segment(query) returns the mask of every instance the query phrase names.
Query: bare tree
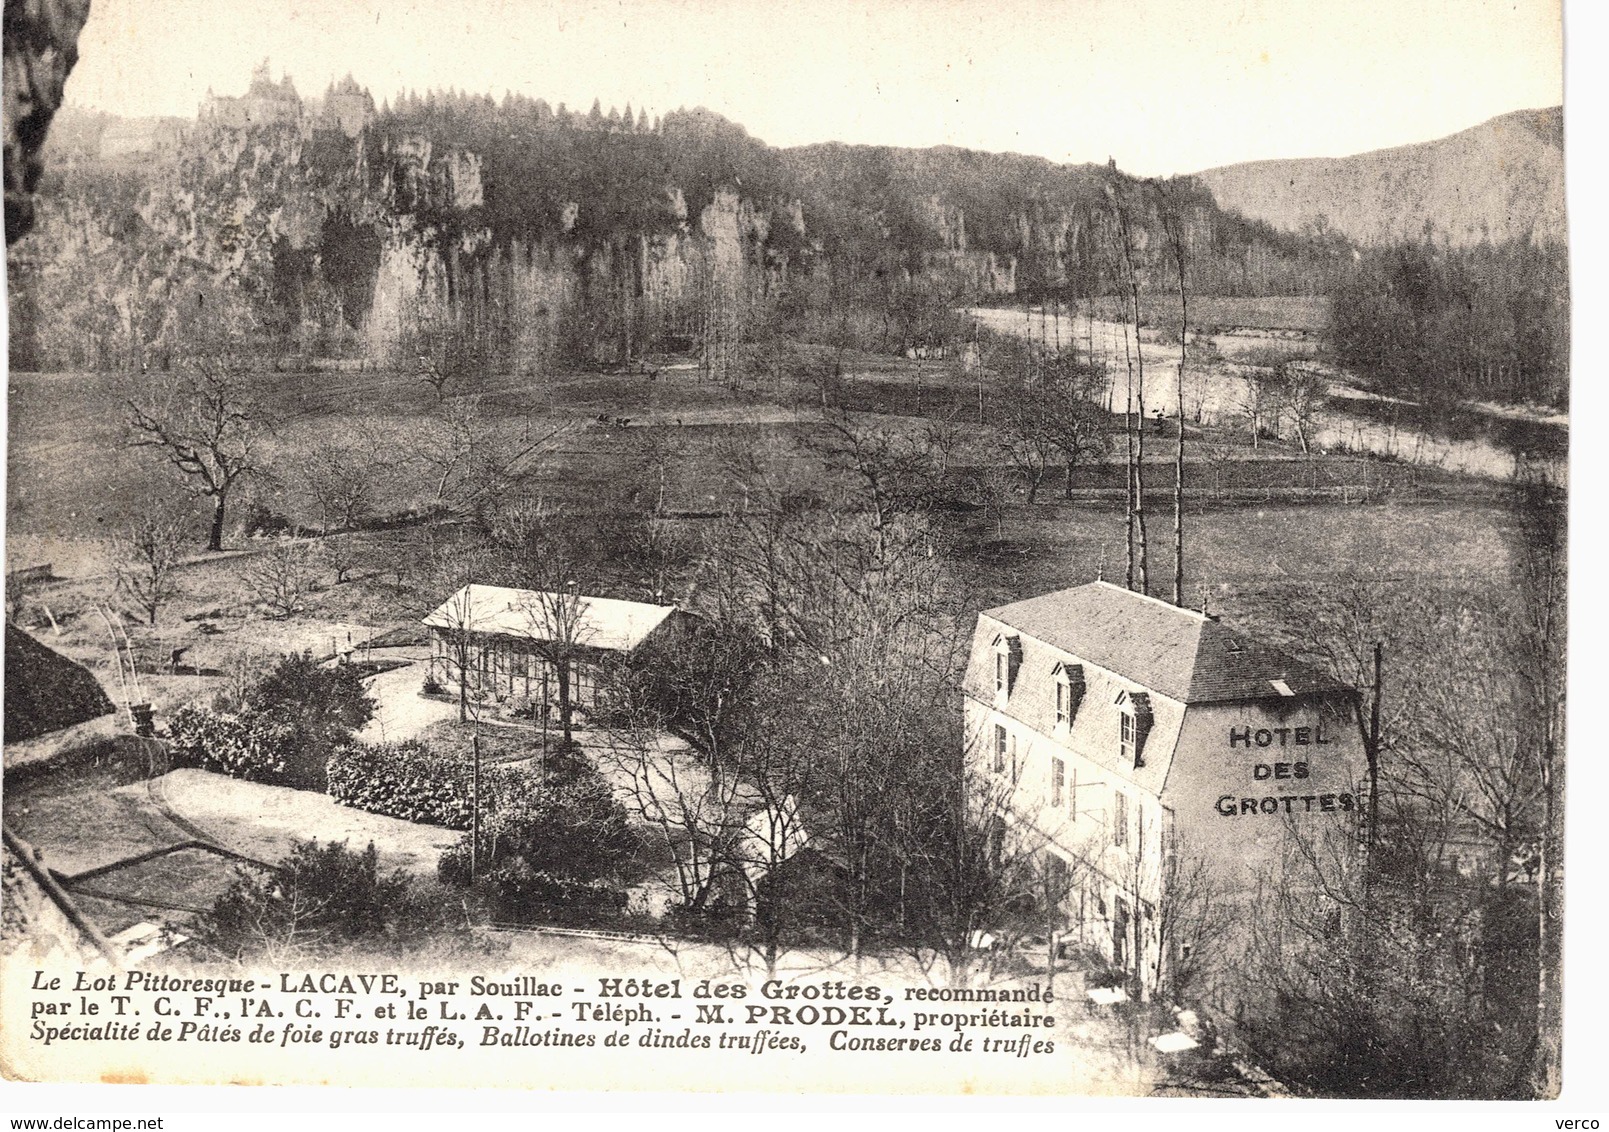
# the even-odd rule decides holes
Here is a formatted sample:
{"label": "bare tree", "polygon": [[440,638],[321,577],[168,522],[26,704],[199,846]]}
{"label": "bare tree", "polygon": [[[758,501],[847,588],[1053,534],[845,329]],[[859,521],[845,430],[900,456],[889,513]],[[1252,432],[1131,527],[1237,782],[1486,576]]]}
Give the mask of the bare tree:
{"label": "bare tree", "polygon": [[1252,367],[1246,372],[1240,399],[1236,406],[1240,416],[1245,420],[1250,433],[1253,449],[1257,449],[1266,427],[1272,423],[1277,434],[1279,399],[1279,381],[1275,370],[1261,367]]}
{"label": "bare tree", "polygon": [[253,560],[247,570],[246,579],[250,592],[271,615],[281,619],[287,619],[305,611],[307,597],[313,585],[312,553],[309,544],[301,540],[288,540],[279,543]]}
{"label": "bare tree", "polygon": [[1566,492],[1541,468],[1525,474],[1517,502],[1520,515],[1520,614],[1515,652],[1523,691],[1521,715],[1526,745],[1533,752],[1541,803],[1537,885],[1538,949],[1538,993],[1535,1026],[1535,1051],[1531,1080],[1534,1096],[1557,1097],[1561,1084],[1563,1008],[1561,983],[1563,938],[1565,779],[1565,739],[1568,554]]}
{"label": "bare tree", "polygon": [[478,360],[471,334],[429,296],[421,294],[404,301],[400,326],[401,333],[396,344],[398,362],[402,365],[413,364],[420,382],[432,390],[438,403],[446,402],[450,388],[459,386]]}
{"label": "bare tree", "polygon": [[1025,921],[1045,939],[1046,989],[1053,989],[1061,957],[1061,952],[1071,920],[1069,909],[1074,897],[1087,885],[1091,872],[1089,855],[1082,853],[1063,855],[1047,849],[1030,873],[1028,887],[1030,900]]}
{"label": "bare tree", "polygon": [[1322,837],[1287,825],[1287,858],[1281,874],[1240,898],[1260,915],[1241,917],[1220,992],[1226,1012],[1235,1015],[1237,1036],[1279,1078],[1318,1095],[1516,1099],[1528,1095],[1527,1076],[1535,1046],[1492,977],[1491,962],[1520,942],[1480,887],[1434,867],[1407,845],[1401,884],[1363,884],[1364,864],[1343,828]]}
{"label": "bare tree", "polygon": [[[1513,656],[1512,626],[1524,616],[1499,593],[1491,593],[1476,608],[1461,602],[1458,609],[1428,605],[1421,614],[1426,634],[1438,643],[1436,669],[1427,671],[1405,656],[1398,664],[1406,670],[1394,681],[1406,718],[1392,744],[1385,776],[1395,804],[1404,812],[1399,826],[1413,825],[1437,835],[1420,854],[1442,868],[1481,869],[1499,892],[1514,879],[1523,851],[1540,833],[1543,784],[1538,760],[1524,729],[1514,725],[1528,710],[1527,693]],[[1468,852],[1471,844],[1488,846],[1482,861],[1449,859],[1449,853]]]}
{"label": "bare tree", "polygon": [[1169,197],[1165,187],[1158,181],[1157,186],[1163,200],[1162,221],[1176,270],[1180,307],[1180,357],[1176,383],[1178,436],[1175,457],[1174,528],[1174,571],[1172,601],[1176,605],[1183,605],[1184,546],[1183,529],[1185,462],[1185,405],[1184,392],[1188,354],[1187,345],[1189,336],[1186,279],[1186,243],[1183,218],[1179,213],[1177,203]]}
{"label": "bare tree", "polygon": [[[1148,594],[1148,562],[1146,524],[1144,509],[1144,425],[1146,403],[1143,354],[1140,341],[1141,315],[1139,300],[1140,281],[1135,262],[1135,235],[1130,223],[1129,207],[1114,168],[1113,175],[1106,185],[1106,193],[1114,224],[1113,238],[1121,264],[1126,301],[1125,351],[1135,380],[1123,408],[1130,432],[1130,553],[1129,588]],[[1133,353],[1128,355],[1128,332],[1131,325],[1133,334]]]}
{"label": "bare tree", "polygon": [[819,752],[801,743],[784,719],[795,700],[792,682],[769,671],[770,649],[751,625],[704,623],[650,640],[631,659],[606,665],[611,725],[602,758],[642,819],[657,832],[674,861],[681,906],[691,912],[727,911],[739,900],[753,912],[754,935],[768,971],[773,974],[793,923],[792,901],[767,885],[811,837],[800,801],[813,793]]}
{"label": "bare tree", "polygon": [[582,566],[558,522],[560,513],[539,499],[501,512],[493,531],[516,583],[528,593],[516,612],[525,622],[527,642],[554,679],[560,724],[566,746],[572,741],[576,683],[584,665],[595,661],[594,625],[588,611],[588,600],[581,590]]}
{"label": "bare tree", "polygon": [[574,427],[571,421],[545,421],[533,430],[528,420],[523,431],[510,421],[497,419],[484,412],[478,397],[455,397],[443,403],[438,414],[418,426],[407,440],[429,479],[436,510],[488,509],[531,475],[536,457]]}
{"label": "bare tree", "polygon": [[1291,421],[1303,454],[1312,456],[1311,439],[1324,407],[1328,384],[1321,375],[1309,366],[1291,361],[1284,361],[1275,370],[1275,396],[1280,413]]}
{"label": "bare tree", "polygon": [[1220,500],[1224,498],[1225,482],[1225,473],[1235,465],[1240,446],[1232,434],[1223,429],[1203,430],[1197,441],[1197,451],[1205,460],[1211,470],[1213,496]]}
{"label": "bare tree", "polygon": [[208,550],[220,551],[225,524],[227,504],[235,487],[243,480],[263,471],[258,443],[270,421],[247,389],[245,377],[228,361],[214,358],[199,360],[161,383],[150,398],[129,400],[128,445],[152,449],[175,468],[190,489],[213,502],[213,516],[208,539]]}
{"label": "bare tree", "polygon": [[1173,830],[1163,829],[1164,842],[1156,909],[1157,985],[1164,998],[1178,1004],[1209,1000],[1226,945],[1229,941],[1240,913],[1211,866],[1211,856],[1183,842]]}
{"label": "bare tree", "polygon": [[383,457],[384,443],[379,436],[358,429],[333,437],[324,435],[301,457],[298,475],[303,491],[318,512],[321,531],[328,535],[332,530],[351,530],[360,525],[373,511],[390,463]]}
{"label": "bare tree", "polygon": [[[1292,610],[1285,618],[1317,642],[1312,652],[1353,685],[1375,685],[1359,716],[1370,766],[1369,855],[1357,909],[1373,952],[1360,959],[1391,983],[1379,1017],[1337,1019],[1352,1027],[1394,1026],[1405,1015],[1440,1041],[1458,1039],[1436,1074],[1457,1081],[1457,1087],[1502,1095],[1523,1087],[1544,1096],[1556,1081],[1558,1007],[1541,996],[1558,992],[1556,874],[1548,874],[1549,836],[1557,837],[1562,709],[1562,515],[1527,515],[1523,505],[1516,584],[1471,589],[1444,583],[1435,591],[1415,593],[1404,586],[1345,584]],[[1516,998],[1505,986],[1518,972],[1499,978],[1492,965],[1510,951],[1538,974],[1536,1012],[1516,1040]],[[1516,928],[1510,884],[1534,876],[1537,921],[1529,940]],[[1479,1035],[1446,1034],[1426,1016],[1456,1010]],[[1393,659],[1386,685],[1371,673],[1383,641]],[[1415,1072],[1432,1073],[1413,1053]],[[1558,868],[1560,846],[1554,842],[1551,865]]]}
{"label": "bare tree", "polygon": [[1101,379],[1095,374],[1045,359],[1041,379],[1031,384],[1025,380],[1010,390],[1000,415],[1003,451],[1028,485],[1028,504],[1034,503],[1052,461],[1059,456],[1065,465],[1064,495],[1071,500],[1074,470],[1082,459],[1103,455],[1108,449],[1109,416],[1088,398],[1094,384]]}
{"label": "bare tree", "polygon": [[861,426],[842,415],[828,419],[824,431],[809,442],[840,482],[834,502],[839,513],[864,515],[874,539],[871,547],[875,560],[885,563],[895,552],[897,540],[889,538],[890,529],[904,516],[923,511],[931,504],[937,479],[935,456],[927,435],[879,426]]}
{"label": "bare tree", "polygon": [[972,752],[958,751],[947,758],[940,756],[926,760],[921,781],[913,784],[907,804],[914,810],[913,819],[897,823],[902,860],[916,879],[906,882],[910,942],[919,954],[930,950],[943,957],[951,985],[967,986],[979,961],[988,957],[987,941],[1014,942],[1025,926],[1036,924],[1045,911],[1039,904],[1048,839],[1039,830],[1034,814],[1022,812],[1015,779],[990,773]]}
{"label": "bare tree", "polygon": [[[736,765],[745,785],[745,801],[751,805],[749,816],[735,844],[735,855],[755,910],[755,928],[766,971],[774,977],[784,944],[796,924],[796,893],[777,892],[779,876],[798,853],[812,842],[813,836],[803,802],[817,794],[820,767],[812,749],[799,745],[788,728],[769,726],[763,717],[749,732],[737,755]],[[773,706],[787,702],[771,695],[766,701]]]}
{"label": "bare tree", "polygon": [[115,589],[135,604],[151,626],[156,626],[159,612],[177,593],[177,570],[189,532],[186,517],[172,507],[153,501],[143,507],[133,522],[113,539]]}
{"label": "bare tree", "polygon": [[1050,441],[1061,456],[1065,466],[1064,497],[1071,501],[1076,467],[1085,460],[1103,458],[1111,448],[1111,424],[1109,415],[1097,403],[1096,399],[1105,379],[1099,370],[1079,368],[1075,365],[1052,371],[1055,395],[1050,402],[1046,425]]}
{"label": "bare tree", "polygon": [[1053,413],[1050,403],[1057,399],[1055,391],[1038,387],[1018,389],[1003,413],[1004,437],[1001,447],[1008,460],[1027,484],[1027,504],[1032,507],[1047,474],[1050,463],[1059,450],[1054,438]]}
{"label": "bare tree", "polygon": [[535,584],[553,587],[536,591],[522,609],[532,634],[532,647],[555,675],[560,726],[565,744],[573,741],[575,682],[580,676],[580,665],[594,653],[591,643],[592,629],[585,598],[579,592],[577,579],[560,577],[568,571],[561,567],[555,572],[549,572]]}
{"label": "bare tree", "polygon": [[1013,489],[1012,476],[1008,470],[991,465],[974,469],[970,479],[986,517],[993,521],[996,540],[1004,540],[1005,534],[1004,526],[1007,506]]}
{"label": "bare tree", "polygon": [[360,563],[359,545],[355,540],[355,536],[348,534],[326,536],[320,541],[318,558],[333,571],[335,584],[344,584],[349,581],[353,571]]}
{"label": "bare tree", "polygon": [[456,683],[459,723],[469,722],[472,716],[478,719],[481,691],[475,684],[476,660],[480,639],[477,635],[477,614],[472,591],[467,582],[450,589],[449,595],[435,611],[439,634],[434,636],[441,650],[431,658],[430,678]]}
{"label": "bare tree", "polygon": [[701,758],[673,741],[667,742],[656,712],[621,688],[612,688],[613,722],[599,757],[603,768],[627,798],[628,813],[654,832],[674,866],[680,908],[696,914],[710,910],[722,880],[736,881],[737,867],[733,858],[733,844],[746,816],[740,804],[743,788],[740,778],[722,763]]}

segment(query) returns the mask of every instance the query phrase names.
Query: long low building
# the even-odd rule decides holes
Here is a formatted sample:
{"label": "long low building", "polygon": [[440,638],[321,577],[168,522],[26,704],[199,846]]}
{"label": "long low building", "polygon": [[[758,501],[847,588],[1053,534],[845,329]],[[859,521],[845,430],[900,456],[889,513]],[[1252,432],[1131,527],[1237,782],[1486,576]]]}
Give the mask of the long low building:
{"label": "long low building", "polygon": [[1170,957],[1165,902],[1178,896],[1179,877],[1208,878],[1222,900],[1236,901],[1280,881],[1287,855],[1302,837],[1355,839],[1362,820],[1365,765],[1356,691],[1278,651],[1232,630],[1213,617],[1099,581],[988,610],[979,615],[964,684],[966,735],[977,780],[1001,785],[1018,844],[1043,853],[1048,872],[1070,878],[1065,898],[1068,925],[1148,991],[1161,983]]}
{"label": "long low building", "polygon": [[657,636],[674,630],[687,616],[674,607],[577,594],[469,584],[454,593],[423,620],[431,635],[430,678],[444,686],[466,686],[474,694],[525,706],[559,704],[559,667],[566,668],[570,704],[585,711],[596,704],[599,665],[609,656],[629,655]]}

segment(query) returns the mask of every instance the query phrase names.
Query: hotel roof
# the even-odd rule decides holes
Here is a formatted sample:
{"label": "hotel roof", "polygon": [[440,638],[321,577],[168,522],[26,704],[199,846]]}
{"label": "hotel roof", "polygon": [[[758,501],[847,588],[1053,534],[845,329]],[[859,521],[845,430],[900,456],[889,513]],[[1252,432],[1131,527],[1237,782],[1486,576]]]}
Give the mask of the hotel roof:
{"label": "hotel roof", "polygon": [[1185,704],[1225,702],[1347,691],[1346,686],[1322,672],[1224,626],[1212,617],[1100,581],[1054,592],[985,611],[983,615],[1045,643]]}

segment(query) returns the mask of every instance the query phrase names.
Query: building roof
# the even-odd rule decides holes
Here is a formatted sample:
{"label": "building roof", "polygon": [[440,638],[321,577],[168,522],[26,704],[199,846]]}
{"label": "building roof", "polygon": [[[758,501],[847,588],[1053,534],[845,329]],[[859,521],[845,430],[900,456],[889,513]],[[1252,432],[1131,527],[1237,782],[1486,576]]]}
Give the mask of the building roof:
{"label": "building roof", "polygon": [[1094,582],[986,610],[984,616],[1185,704],[1212,703],[1343,692],[1347,687],[1324,673],[1230,629],[1211,617],[1104,582]]}
{"label": "building roof", "polygon": [[[430,627],[537,640],[570,639],[572,644],[600,650],[628,652],[636,648],[676,611],[675,607],[583,595],[573,597],[546,592],[476,584],[462,587],[422,621]],[[563,623],[570,620],[569,609],[574,608],[574,632],[567,634]],[[564,605],[575,600],[576,607]]]}

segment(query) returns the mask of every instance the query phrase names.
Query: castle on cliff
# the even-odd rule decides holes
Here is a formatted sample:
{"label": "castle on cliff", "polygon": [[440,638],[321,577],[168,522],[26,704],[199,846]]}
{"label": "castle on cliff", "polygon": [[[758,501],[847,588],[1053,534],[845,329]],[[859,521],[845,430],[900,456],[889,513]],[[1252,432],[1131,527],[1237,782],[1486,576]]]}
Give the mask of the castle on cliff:
{"label": "castle on cliff", "polygon": [[211,126],[234,129],[274,126],[298,126],[308,129],[338,130],[349,138],[356,138],[375,117],[375,106],[370,92],[358,85],[350,74],[338,82],[332,83],[322,99],[304,101],[298,94],[290,75],[283,75],[277,84],[271,79],[268,61],[264,61],[254,68],[248,89],[243,96],[217,95],[210,88],[198,111],[197,121]]}

